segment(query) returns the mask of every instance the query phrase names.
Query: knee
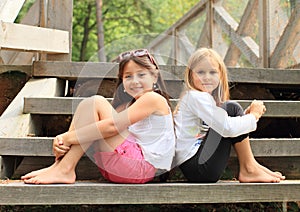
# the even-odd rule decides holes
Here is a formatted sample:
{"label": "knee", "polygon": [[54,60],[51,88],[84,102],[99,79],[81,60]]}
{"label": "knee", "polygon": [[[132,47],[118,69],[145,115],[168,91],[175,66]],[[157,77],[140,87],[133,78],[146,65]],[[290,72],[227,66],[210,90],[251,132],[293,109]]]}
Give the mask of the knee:
{"label": "knee", "polygon": [[97,95],[95,95],[84,99],[79,103],[78,107],[87,107],[85,106],[91,107],[102,102],[106,101],[106,100],[103,96]]}
{"label": "knee", "polygon": [[224,103],[222,107],[227,111],[228,115],[233,117],[236,116],[242,116],[244,115],[244,111],[241,105],[238,103],[234,101],[228,101]]}

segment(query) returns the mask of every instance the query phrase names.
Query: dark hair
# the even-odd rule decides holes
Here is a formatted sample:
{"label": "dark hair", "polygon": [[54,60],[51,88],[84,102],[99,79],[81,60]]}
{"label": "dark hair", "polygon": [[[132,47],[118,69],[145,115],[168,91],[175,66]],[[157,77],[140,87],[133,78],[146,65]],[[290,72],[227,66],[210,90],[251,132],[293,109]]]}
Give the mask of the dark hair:
{"label": "dark hair", "polygon": [[[125,103],[129,103],[131,104],[136,101],[135,100],[134,98],[125,92],[124,91],[123,80],[124,68],[126,64],[130,61],[132,61],[141,66],[146,68],[151,72],[154,74],[157,74],[157,87],[152,91],[154,91],[165,97],[170,107],[171,107],[169,100],[169,96],[163,79],[160,73],[160,69],[159,69],[157,64],[153,64],[150,59],[151,55],[137,56],[131,55],[129,56],[124,58],[120,61],[119,66],[118,79],[117,83],[116,88],[112,102],[112,106],[115,108]],[[152,59],[155,61],[153,57]]]}

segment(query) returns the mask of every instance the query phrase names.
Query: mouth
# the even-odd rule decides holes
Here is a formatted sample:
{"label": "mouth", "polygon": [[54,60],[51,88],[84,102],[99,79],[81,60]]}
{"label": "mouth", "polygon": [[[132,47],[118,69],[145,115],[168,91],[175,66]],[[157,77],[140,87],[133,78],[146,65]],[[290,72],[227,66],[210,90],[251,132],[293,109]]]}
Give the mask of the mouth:
{"label": "mouth", "polygon": [[129,89],[134,92],[139,92],[143,90],[143,87],[133,87]]}

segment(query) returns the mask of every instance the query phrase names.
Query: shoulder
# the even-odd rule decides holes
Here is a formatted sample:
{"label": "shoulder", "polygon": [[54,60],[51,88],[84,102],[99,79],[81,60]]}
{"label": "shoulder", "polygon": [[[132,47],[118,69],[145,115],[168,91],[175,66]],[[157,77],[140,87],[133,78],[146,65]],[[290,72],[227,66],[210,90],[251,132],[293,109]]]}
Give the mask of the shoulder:
{"label": "shoulder", "polygon": [[166,98],[159,94],[155,92],[151,91],[144,94],[136,101],[141,102],[143,108],[147,108],[148,107],[152,109],[154,114],[160,115],[164,115],[169,114],[170,111],[169,108]]}
{"label": "shoulder", "polygon": [[213,99],[213,98],[209,93],[196,90],[190,90],[188,91],[184,94],[184,95],[182,99],[186,101],[194,101],[192,100],[196,101],[209,100]]}
{"label": "shoulder", "polygon": [[147,92],[140,97],[139,96],[139,100],[148,101],[166,101],[166,99],[161,95],[155,92],[151,91],[149,92]]}

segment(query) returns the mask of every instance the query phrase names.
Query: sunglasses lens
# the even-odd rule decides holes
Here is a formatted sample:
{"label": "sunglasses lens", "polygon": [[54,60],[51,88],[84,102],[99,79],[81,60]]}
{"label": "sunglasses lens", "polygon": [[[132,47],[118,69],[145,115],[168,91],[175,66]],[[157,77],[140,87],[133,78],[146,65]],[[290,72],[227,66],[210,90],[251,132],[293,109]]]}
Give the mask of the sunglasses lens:
{"label": "sunglasses lens", "polygon": [[133,55],[136,56],[140,57],[143,56],[148,55],[148,51],[144,49],[139,49],[141,50],[137,50],[133,52]]}
{"label": "sunglasses lens", "polygon": [[120,54],[119,57],[120,60],[125,59],[123,58],[130,57],[132,55],[137,57],[148,56],[148,57],[152,63],[153,64],[155,65],[158,70],[158,66],[152,57],[149,53],[147,49],[137,49],[139,50],[125,52]]}

